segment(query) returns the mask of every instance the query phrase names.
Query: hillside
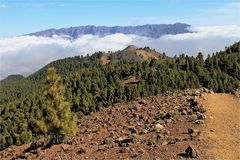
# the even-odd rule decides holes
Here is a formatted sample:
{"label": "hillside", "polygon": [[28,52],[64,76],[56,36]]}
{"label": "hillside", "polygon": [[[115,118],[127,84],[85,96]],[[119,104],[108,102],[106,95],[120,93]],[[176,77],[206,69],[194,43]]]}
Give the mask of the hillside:
{"label": "hillside", "polygon": [[0,82],[3,82],[1,83],[7,82],[5,83],[10,82],[18,81],[25,78],[23,77],[25,76],[23,76],[19,74],[20,75],[10,75]]}
{"label": "hillside", "polygon": [[[42,135],[36,124],[36,120],[42,114],[44,114],[43,109],[46,105],[46,101],[52,104],[50,99],[55,97],[46,95],[50,84],[46,81],[47,71],[47,67],[54,67],[58,73],[62,78],[51,84],[59,84],[60,88],[64,90],[58,103],[64,100],[64,104],[68,104],[72,112],[80,119],[83,117],[110,107],[118,103],[124,103],[132,101],[138,98],[144,98],[164,93],[171,91],[182,90],[190,88],[194,89],[204,87],[220,93],[227,92],[232,92],[240,87],[240,41],[230,46],[224,51],[218,52],[204,59],[201,52],[195,57],[191,57],[184,55],[173,57],[169,57],[158,53],[154,50],[147,47],[143,48],[138,48],[130,46],[123,50],[112,53],[105,53],[99,52],[92,55],[93,56],[67,58],[53,62],[26,78],[11,78],[0,82],[0,111],[1,141],[0,146],[1,150],[13,145],[19,145],[32,142],[37,137]],[[106,62],[102,62],[104,56]],[[54,93],[55,89],[50,91]]]}
{"label": "hillside", "polygon": [[[203,88],[198,90],[187,90],[174,92],[170,92],[144,99],[139,99],[127,103],[117,104],[112,107],[90,115],[83,118],[78,122],[78,131],[76,137],[61,144],[55,145],[49,148],[43,147],[47,143],[46,139],[41,138],[33,143],[16,147],[14,146],[0,152],[0,159],[63,159],[155,159],[160,159],[164,160],[173,159],[187,159],[191,158],[204,159],[240,159],[237,147],[239,144],[239,119],[235,119],[239,114],[239,107],[240,101],[239,97],[229,94],[216,94],[209,90]],[[191,150],[185,150],[190,146]],[[224,121],[221,117],[224,116]]]}
{"label": "hillside", "polygon": [[[9,158],[42,159],[46,158],[49,159],[60,157],[64,159],[84,159],[88,156],[88,159],[144,159],[151,159],[158,158],[162,159],[181,158],[181,153],[190,145],[194,145],[195,149],[200,148],[203,144],[199,144],[199,129],[204,121],[203,116],[195,119],[194,116],[197,113],[191,109],[190,102],[195,97],[202,96],[202,90],[185,90],[156,96],[145,99],[140,99],[124,104],[117,104],[112,107],[90,115],[83,118],[78,122],[78,130],[76,138],[72,139],[62,144],[56,145],[50,148],[43,148],[47,140],[40,139],[34,143],[40,146],[36,147],[25,145],[17,147],[11,147],[4,151],[0,152],[1,158]],[[190,130],[195,130],[193,135]],[[198,155],[202,157],[202,154]]]}
{"label": "hillside", "polygon": [[72,27],[68,28],[54,29],[50,29],[34,33],[29,34],[29,35],[42,36],[47,37],[51,37],[54,35],[63,36],[64,34],[65,38],[67,36],[73,39],[75,39],[82,35],[84,35],[88,34],[102,36],[119,33],[128,34],[133,34],[141,36],[151,37],[154,38],[158,38],[162,35],[169,34],[173,34],[188,33],[188,27],[190,27],[190,25],[181,23],[176,23],[174,24],[152,24],[133,26],[115,26],[111,27],[103,26],[90,26],[92,25],[86,26]]}

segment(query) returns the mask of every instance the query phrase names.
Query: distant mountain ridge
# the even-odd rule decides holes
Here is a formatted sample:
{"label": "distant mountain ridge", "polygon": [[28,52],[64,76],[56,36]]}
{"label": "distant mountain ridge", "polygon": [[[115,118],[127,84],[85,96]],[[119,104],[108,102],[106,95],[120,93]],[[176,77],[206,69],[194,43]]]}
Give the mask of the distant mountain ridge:
{"label": "distant mountain ridge", "polygon": [[27,34],[30,35],[40,36],[49,37],[53,37],[51,36],[56,35],[63,36],[61,35],[67,36],[73,39],[75,39],[82,35],[84,35],[88,34],[102,36],[114,34],[118,33],[127,34],[133,34],[141,36],[149,37],[154,38],[158,38],[163,35],[166,34],[174,34],[187,33],[191,32],[187,29],[191,26],[188,24],[180,23],[176,23],[174,24],[150,24],[134,26],[115,26],[111,27],[105,26],[97,26],[91,25],[74,27],[57,29],[50,29],[38,32]]}

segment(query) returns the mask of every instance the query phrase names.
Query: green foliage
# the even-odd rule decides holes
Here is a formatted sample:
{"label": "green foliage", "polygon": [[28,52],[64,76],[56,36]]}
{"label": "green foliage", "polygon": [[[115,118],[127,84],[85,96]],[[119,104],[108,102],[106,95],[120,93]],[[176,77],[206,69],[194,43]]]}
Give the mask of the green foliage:
{"label": "green foliage", "polygon": [[77,125],[76,116],[71,111],[71,107],[70,103],[65,100],[64,95],[64,88],[62,84],[60,82],[60,78],[56,73],[55,69],[53,68],[49,68],[48,71],[47,78],[48,88],[44,91],[43,96],[42,103],[40,108],[41,110],[41,114],[37,116],[37,120],[36,123],[42,133],[56,136],[57,135],[64,136],[68,134],[75,134],[77,129]]}
{"label": "green foliage", "polygon": [[14,145],[12,144],[18,145],[31,142],[32,140],[32,134],[35,130],[35,124],[33,120],[34,116],[35,118],[35,113],[38,109],[39,108],[31,103],[34,101],[37,103],[37,101],[34,97],[30,96],[29,99],[25,99],[25,100],[21,102],[19,101],[12,103],[11,103],[4,105],[1,104],[0,109],[1,114],[0,121],[0,135],[1,133],[0,149],[2,149],[9,146],[10,145]]}

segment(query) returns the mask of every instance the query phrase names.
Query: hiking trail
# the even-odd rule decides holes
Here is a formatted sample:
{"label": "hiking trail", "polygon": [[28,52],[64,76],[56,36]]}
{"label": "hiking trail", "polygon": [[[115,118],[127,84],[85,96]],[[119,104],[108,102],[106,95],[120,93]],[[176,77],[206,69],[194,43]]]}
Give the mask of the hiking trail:
{"label": "hiking trail", "polygon": [[206,125],[203,129],[203,136],[207,143],[207,147],[205,151],[207,155],[210,159],[225,160],[233,160],[240,159],[240,99],[233,95],[227,94],[206,94],[202,103],[206,107],[207,111],[206,113],[207,117]]}

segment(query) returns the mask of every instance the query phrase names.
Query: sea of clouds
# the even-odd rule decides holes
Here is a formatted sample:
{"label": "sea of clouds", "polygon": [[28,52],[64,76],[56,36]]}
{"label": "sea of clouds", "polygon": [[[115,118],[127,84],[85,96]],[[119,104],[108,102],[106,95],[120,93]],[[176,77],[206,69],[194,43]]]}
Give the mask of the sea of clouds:
{"label": "sea of clouds", "polygon": [[63,36],[43,37],[29,36],[24,36],[4,38],[0,38],[0,80],[11,74],[21,74],[26,76],[36,71],[50,62],[57,59],[79,55],[91,54],[98,51],[112,51],[121,50],[130,45],[135,45],[139,47],[148,46],[160,52],[160,53],[165,52],[167,55],[172,56],[183,53],[195,56],[198,52],[202,52],[204,55],[211,54],[217,51],[224,50],[225,46],[231,45],[235,42],[240,40],[240,26],[207,26],[203,27],[192,27],[188,29],[193,33],[188,33],[173,35],[164,35],[157,39],[133,35],[117,34],[109,35],[102,37],[90,35],[84,35],[74,40],[72,40]]}

